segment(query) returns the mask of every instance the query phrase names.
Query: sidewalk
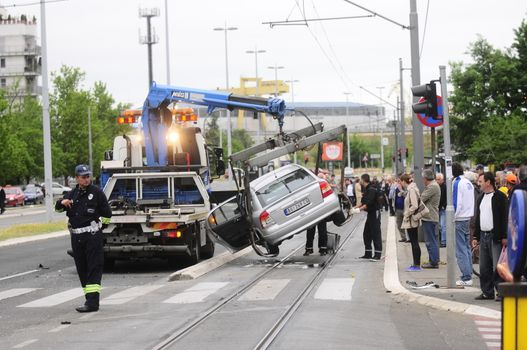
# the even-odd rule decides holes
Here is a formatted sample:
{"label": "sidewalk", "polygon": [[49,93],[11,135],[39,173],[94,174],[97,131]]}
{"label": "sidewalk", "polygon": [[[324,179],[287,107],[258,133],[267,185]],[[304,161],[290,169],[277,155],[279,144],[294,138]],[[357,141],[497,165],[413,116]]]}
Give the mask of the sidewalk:
{"label": "sidewalk", "polygon": [[[473,299],[480,294],[479,283],[479,278],[473,274],[474,285],[470,287],[448,289],[447,282],[446,248],[440,248],[441,263],[439,269],[423,269],[419,272],[405,272],[406,268],[412,263],[411,244],[398,242],[399,236],[396,230],[394,217],[389,217],[386,241],[386,260],[384,281],[385,287],[393,293],[408,300],[415,301],[425,305],[445,310],[493,318],[501,319],[501,303],[493,300],[487,301],[480,301]],[[416,282],[420,287],[429,281],[440,286],[438,288],[432,287],[424,289],[413,289],[405,281]],[[421,258],[422,262],[428,261],[428,254],[425,245],[421,243]]]}

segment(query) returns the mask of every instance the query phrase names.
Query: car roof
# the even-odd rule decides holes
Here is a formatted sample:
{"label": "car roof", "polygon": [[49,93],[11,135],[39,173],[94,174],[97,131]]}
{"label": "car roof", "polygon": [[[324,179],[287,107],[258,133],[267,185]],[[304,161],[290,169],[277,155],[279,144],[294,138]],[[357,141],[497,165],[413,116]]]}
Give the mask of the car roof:
{"label": "car roof", "polygon": [[311,175],[315,176],[309,169],[294,163],[293,164],[289,164],[281,167],[275,170],[265,174],[250,182],[250,186],[255,190],[257,190],[271,182],[275,179],[283,177],[288,174],[292,173],[300,169],[304,170]]}

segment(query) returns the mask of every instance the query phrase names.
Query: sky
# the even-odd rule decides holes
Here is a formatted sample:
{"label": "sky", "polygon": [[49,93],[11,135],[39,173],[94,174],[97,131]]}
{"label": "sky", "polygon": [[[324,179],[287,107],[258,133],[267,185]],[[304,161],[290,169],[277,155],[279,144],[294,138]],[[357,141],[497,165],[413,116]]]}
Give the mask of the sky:
{"label": "sky", "polygon": [[[239,28],[229,32],[228,43],[230,86],[239,86],[239,77],[255,76],[255,56],[245,52],[256,48],[267,51],[258,56],[259,76],[266,80],[274,80],[274,70],[267,68],[276,64],[285,68],[278,71],[278,79],[298,80],[294,87],[295,101],[345,101],[344,92],[350,92],[349,101],[377,105],[380,100],[364,91],[361,86],[395,105],[399,87],[399,58],[403,59],[404,68],[410,68],[410,32],[379,17],[314,22],[304,25],[270,27],[261,22],[320,18],[369,15],[365,11],[342,0],[168,0],[171,85],[211,90],[225,86],[225,58],[224,35],[212,28],[226,25]],[[86,73],[85,88],[91,87],[95,81],[104,81],[117,102],[128,102],[140,107],[148,91],[147,47],[139,44],[139,34],[146,35],[146,20],[138,17],[138,8],[159,8],[161,16],[152,20],[159,42],[153,49],[154,81],[166,84],[165,0],[66,0],[46,4],[46,14],[49,72],[57,71],[61,65],[78,67]],[[527,0],[492,1],[488,0],[417,0],[421,54],[421,82],[439,78],[439,66],[454,61],[470,62],[467,47],[481,35],[497,48],[508,48],[514,40],[514,31],[527,16]],[[409,25],[410,0],[353,0],[358,4],[403,25]],[[40,5],[22,6],[35,0],[0,1],[11,14],[27,14],[40,18]],[[410,96],[411,79],[409,71],[404,71],[405,96]],[[291,93],[282,96],[287,102],[292,100]],[[389,114],[392,107],[384,104]]]}

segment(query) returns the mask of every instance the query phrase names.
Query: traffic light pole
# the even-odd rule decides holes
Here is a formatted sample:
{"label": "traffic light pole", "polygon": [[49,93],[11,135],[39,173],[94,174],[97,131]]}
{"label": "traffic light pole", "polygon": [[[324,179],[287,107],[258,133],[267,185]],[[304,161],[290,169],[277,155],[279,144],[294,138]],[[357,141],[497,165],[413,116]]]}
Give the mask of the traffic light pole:
{"label": "traffic light pole", "polygon": [[443,107],[443,131],[445,158],[445,176],[447,199],[447,204],[445,213],[446,217],[447,245],[447,288],[455,288],[456,274],[455,254],[456,248],[456,243],[454,225],[454,213],[452,187],[452,162],[449,123],[448,96],[447,87],[446,70],[446,66],[439,66],[440,72],[441,91]]}
{"label": "traffic light pole", "polygon": [[[423,127],[414,112],[412,119],[413,149],[413,165],[414,179],[421,192],[424,187],[421,171],[422,171],[424,163],[423,138]],[[416,86],[420,84],[420,70],[419,47],[419,43],[418,20],[416,0],[410,0],[410,25],[411,47],[412,85]],[[414,103],[416,103],[418,99],[414,95]]]}

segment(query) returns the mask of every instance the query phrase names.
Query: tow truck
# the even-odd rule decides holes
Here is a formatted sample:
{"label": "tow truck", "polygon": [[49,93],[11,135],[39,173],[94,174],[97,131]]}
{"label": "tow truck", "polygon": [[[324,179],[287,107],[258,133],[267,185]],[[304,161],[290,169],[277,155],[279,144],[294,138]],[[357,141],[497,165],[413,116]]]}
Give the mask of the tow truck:
{"label": "tow truck", "polygon": [[140,132],[133,135],[123,135],[115,138],[113,150],[105,152],[105,160],[101,164],[101,184],[112,208],[113,214],[109,225],[102,229],[105,236],[104,250],[106,267],[111,267],[117,259],[152,257],[168,258],[170,264],[176,264],[181,260],[188,260],[192,263],[214,256],[214,243],[206,234],[205,223],[208,213],[211,209],[210,186],[213,177],[224,174],[223,149],[207,146],[199,128],[195,125],[197,118],[191,109],[176,108],[174,104],[205,105],[209,115],[219,108],[232,110],[240,109],[269,114],[278,120],[282,127],[286,104],[282,99],[239,96],[227,92],[202,90],[164,85],[153,83],[141,111],[128,111],[119,117],[119,122],[140,124]]}

